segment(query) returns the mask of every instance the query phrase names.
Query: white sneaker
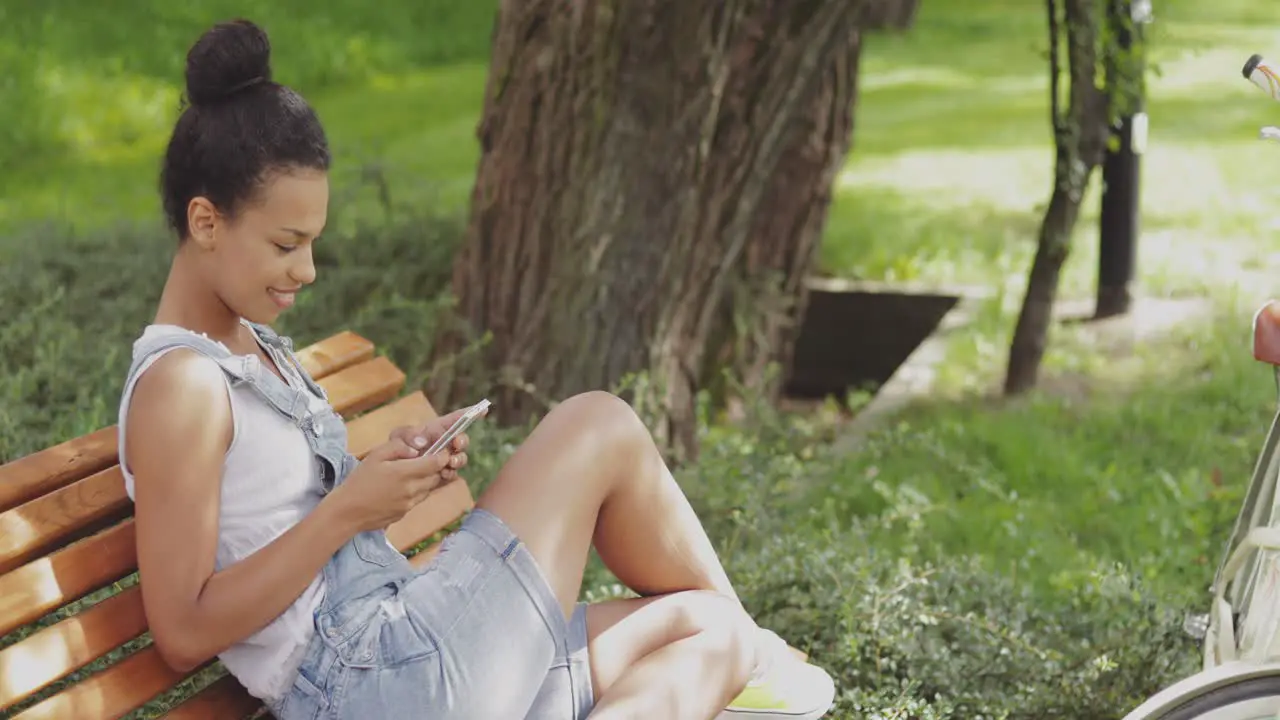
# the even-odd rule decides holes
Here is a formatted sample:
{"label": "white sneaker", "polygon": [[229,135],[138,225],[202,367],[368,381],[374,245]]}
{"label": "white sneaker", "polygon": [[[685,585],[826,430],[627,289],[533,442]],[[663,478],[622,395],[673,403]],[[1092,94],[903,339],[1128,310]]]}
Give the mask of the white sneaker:
{"label": "white sneaker", "polygon": [[797,657],[780,637],[771,631],[762,629],[764,648],[761,659],[746,687],[715,720],[813,720],[823,717],[832,707],[835,697],[834,681],[826,671]]}

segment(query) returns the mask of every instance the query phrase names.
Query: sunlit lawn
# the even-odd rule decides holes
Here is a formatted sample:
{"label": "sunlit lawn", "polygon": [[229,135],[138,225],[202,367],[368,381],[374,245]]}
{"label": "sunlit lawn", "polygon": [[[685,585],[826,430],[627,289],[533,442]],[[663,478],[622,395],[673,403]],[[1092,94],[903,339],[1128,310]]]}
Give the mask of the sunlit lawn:
{"label": "sunlit lawn", "polygon": [[[990,556],[1050,582],[1054,567],[1066,573],[1100,557],[1139,563],[1177,578],[1196,577],[1221,518],[1231,510],[1272,402],[1265,373],[1244,352],[1241,325],[1210,333],[1187,327],[1175,343],[1144,354],[1125,388],[1012,408],[973,402],[926,407],[912,414],[907,439],[894,439],[882,454],[853,457],[844,480],[829,487],[830,498],[862,493],[875,476],[889,493],[919,493],[925,506],[942,509],[907,541]],[[945,379],[953,390],[987,390],[1000,370],[1051,176],[1043,5],[1013,0],[924,0],[916,29],[899,37],[877,36],[869,45],[863,67],[855,146],[839,186],[820,260],[821,271],[858,277],[978,286],[996,293],[977,326],[956,340]],[[1151,83],[1151,136],[1143,167],[1140,287],[1145,294],[1210,294],[1229,323],[1241,323],[1252,303],[1270,291],[1272,221],[1280,176],[1280,149],[1255,140],[1259,126],[1280,120],[1280,109],[1244,81],[1238,70],[1251,53],[1274,47],[1265,9],[1236,0],[1199,4],[1194,0],[1167,0],[1157,5],[1156,57],[1164,72]],[[16,163],[0,172],[0,228],[53,217],[87,229],[118,220],[155,221],[155,170],[178,97],[180,49],[166,75],[150,72],[71,70],[41,75],[71,153]],[[384,175],[401,200],[464,205],[477,158],[474,134],[486,73],[483,57],[442,65],[420,59],[395,69],[385,62],[359,81],[310,79],[307,92],[325,120],[337,153],[338,194],[364,193],[361,177]],[[1086,207],[1063,287],[1069,297],[1089,297],[1096,261],[1097,185]],[[1046,364],[1052,373],[1105,375],[1111,359],[1090,355],[1085,329],[1057,328]],[[314,53],[296,33],[277,40],[277,55]],[[306,67],[281,61],[280,81]]]}
{"label": "sunlit lawn", "polygon": [[[1018,287],[1030,254],[1040,207],[1048,195],[1051,172],[1043,10],[1041,6],[1008,0],[962,3],[926,0],[911,33],[873,37],[864,62],[854,151],[844,172],[821,257],[824,271],[866,277]],[[1255,22],[1260,11],[1238,0],[1215,4],[1212,14],[1188,0],[1160,3],[1153,35],[1162,76],[1152,79],[1150,148],[1143,166],[1142,283],[1151,291],[1197,290],[1208,270],[1217,278],[1239,267],[1265,270],[1269,255],[1258,239],[1269,233],[1276,196],[1271,162],[1259,161],[1274,149],[1255,140],[1258,127],[1280,117],[1280,111],[1240,77],[1239,68],[1251,52],[1267,48],[1272,35]],[[80,64],[45,67],[42,77],[73,151],[8,167],[0,175],[0,227],[55,216],[83,228],[122,219],[151,221],[158,216],[155,182],[157,163],[176,107],[184,36],[172,30],[160,35],[176,49],[166,78],[162,56],[149,55],[145,72],[130,73]],[[373,67],[360,82],[324,83],[296,61],[317,53],[298,33],[282,32],[275,49],[280,80],[299,75],[327,124],[338,159],[338,193],[356,194],[370,167],[389,177],[392,191],[403,197],[436,197],[460,208],[465,202],[478,153],[474,133],[487,68],[481,59],[458,64],[407,63],[399,72]],[[1096,256],[1096,182],[1066,279],[1069,293],[1089,293]],[[374,56],[395,56],[402,35],[386,39]],[[70,23],[55,35],[65,46],[79,39]],[[229,11],[214,3],[206,14],[217,18]],[[196,18],[183,18],[181,28],[199,28]],[[488,27],[473,20],[472,33]]]}

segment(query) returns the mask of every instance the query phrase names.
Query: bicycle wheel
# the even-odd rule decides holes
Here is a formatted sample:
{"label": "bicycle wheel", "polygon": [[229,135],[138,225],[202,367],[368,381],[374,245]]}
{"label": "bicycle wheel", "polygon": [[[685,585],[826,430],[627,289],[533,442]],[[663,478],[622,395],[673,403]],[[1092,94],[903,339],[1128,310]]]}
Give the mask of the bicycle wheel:
{"label": "bicycle wheel", "polygon": [[1260,677],[1245,680],[1218,688],[1175,707],[1151,720],[1274,720],[1280,716],[1280,677]]}

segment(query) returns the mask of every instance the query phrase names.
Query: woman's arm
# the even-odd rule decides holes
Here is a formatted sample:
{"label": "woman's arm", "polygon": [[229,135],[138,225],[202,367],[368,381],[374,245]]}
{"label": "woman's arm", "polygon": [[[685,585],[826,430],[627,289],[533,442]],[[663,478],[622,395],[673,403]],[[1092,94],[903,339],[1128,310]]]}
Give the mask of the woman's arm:
{"label": "woman's arm", "polygon": [[336,503],[326,501],[301,522],[261,550],[221,572],[214,573],[223,462],[232,436],[231,406],[222,372],[213,362],[193,352],[179,349],[164,356],[137,382],[127,414],[126,455],[135,480],[135,509],[138,563],[144,607],[156,647],[171,668],[188,672],[273,621],[299,597],[333,555],[357,530]]}

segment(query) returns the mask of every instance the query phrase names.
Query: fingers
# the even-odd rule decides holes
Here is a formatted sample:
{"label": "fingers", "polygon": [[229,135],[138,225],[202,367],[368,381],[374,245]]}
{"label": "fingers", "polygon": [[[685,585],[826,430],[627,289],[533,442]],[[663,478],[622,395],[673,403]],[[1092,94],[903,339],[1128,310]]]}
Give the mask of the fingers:
{"label": "fingers", "polygon": [[409,476],[422,477],[436,475],[448,467],[452,457],[451,453],[442,451],[429,455],[425,455],[407,460],[403,469]]}
{"label": "fingers", "polygon": [[[418,430],[421,433],[427,435],[434,439],[442,435],[457,421],[467,412],[472,408],[468,406],[456,409],[445,415],[436,418],[428,422]],[[488,413],[488,408],[479,415],[484,418]]]}
{"label": "fingers", "polygon": [[463,407],[454,410],[447,414],[436,419],[435,422],[442,427],[446,429],[459,419],[471,408],[467,407]]}
{"label": "fingers", "polygon": [[468,459],[466,453],[454,453],[442,451],[429,456],[404,460],[401,470],[406,478],[424,478],[438,476],[443,480],[448,481],[457,478],[457,471],[466,466]]}
{"label": "fingers", "polygon": [[420,434],[427,436],[433,439],[438,438],[446,432],[466,412],[467,408],[460,408],[442,416],[439,416],[429,421],[418,430]]}
{"label": "fingers", "polygon": [[366,459],[374,461],[381,460],[385,461],[417,458],[422,451],[422,447],[414,447],[414,439],[411,432],[397,436],[393,435],[389,440],[370,451]]}

